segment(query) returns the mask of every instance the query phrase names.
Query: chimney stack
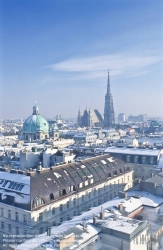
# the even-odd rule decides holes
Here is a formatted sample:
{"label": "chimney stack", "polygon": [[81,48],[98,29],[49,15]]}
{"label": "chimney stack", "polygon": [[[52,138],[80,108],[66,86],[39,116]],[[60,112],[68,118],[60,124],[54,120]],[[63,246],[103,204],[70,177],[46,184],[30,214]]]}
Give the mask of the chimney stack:
{"label": "chimney stack", "polygon": [[103,220],[105,217],[105,212],[103,211],[103,207],[101,207],[100,218],[101,219]]}

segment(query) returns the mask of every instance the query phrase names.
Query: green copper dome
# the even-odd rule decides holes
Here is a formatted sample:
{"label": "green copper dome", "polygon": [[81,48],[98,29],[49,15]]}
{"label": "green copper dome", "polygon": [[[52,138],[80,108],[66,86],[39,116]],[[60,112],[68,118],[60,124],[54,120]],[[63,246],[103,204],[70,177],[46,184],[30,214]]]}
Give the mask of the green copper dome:
{"label": "green copper dome", "polygon": [[38,132],[49,133],[49,124],[39,113],[38,107],[35,105],[33,108],[33,114],[26,119],[23,125],[23,132],[26,133],[33,133]]}

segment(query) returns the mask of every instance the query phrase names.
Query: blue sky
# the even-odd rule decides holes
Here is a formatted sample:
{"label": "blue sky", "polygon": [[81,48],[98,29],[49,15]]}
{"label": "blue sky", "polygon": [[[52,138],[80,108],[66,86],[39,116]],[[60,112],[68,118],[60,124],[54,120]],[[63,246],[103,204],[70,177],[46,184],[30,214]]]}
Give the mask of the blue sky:
{"label": "blue sky", "polygon": [[76,117],[79,107],[83,111],[87,107],[99,109],[103,115],[107,78],[107,71],[110,70],[111,90],[113,98],[116,117],[120,112],[137,115],[145,112],[149,116],[163,116],[163,86],[162,82],[163,76],[163,0],[156,0],[73,0],[1,0],[0,30],[2,35],[0,41],[1,50],[0,79],[0,118],[7,118],[20,117],[25,118],[31,114],[35,100],[40,108],[40,113],[46,117],[52,118],[59,113],[64,117]]}

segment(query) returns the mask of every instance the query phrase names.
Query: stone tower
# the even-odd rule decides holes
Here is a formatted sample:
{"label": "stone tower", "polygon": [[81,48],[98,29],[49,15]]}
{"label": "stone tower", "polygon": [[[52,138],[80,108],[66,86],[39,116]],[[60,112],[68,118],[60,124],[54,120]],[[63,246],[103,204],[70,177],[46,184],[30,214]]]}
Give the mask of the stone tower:
{"label": "stone tower", "polygon": [[107,88],[107,92],[105,96],[105,100],[104,113],[104,127],[111,127],[114,123],[115,125],[115,117],[113,103],[113,99],[112,95],[110,91],[110,83],[109,70],[108,72],[108,77]]}

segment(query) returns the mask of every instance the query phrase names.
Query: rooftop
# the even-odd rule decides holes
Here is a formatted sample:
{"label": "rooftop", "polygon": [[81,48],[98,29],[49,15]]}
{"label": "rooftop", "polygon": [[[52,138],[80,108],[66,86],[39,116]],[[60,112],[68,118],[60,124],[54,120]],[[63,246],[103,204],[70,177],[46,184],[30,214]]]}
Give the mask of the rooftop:
{"label": "rooftop", "polygon": [[124,148],[112,147],[108,147],[105,151],[105,153],[115,153],[128,154],[132,155],[130,154],[137,155],[142,155],[157,156],[160,154],[161,150],[155,149],[148,149],[132,148]]}

